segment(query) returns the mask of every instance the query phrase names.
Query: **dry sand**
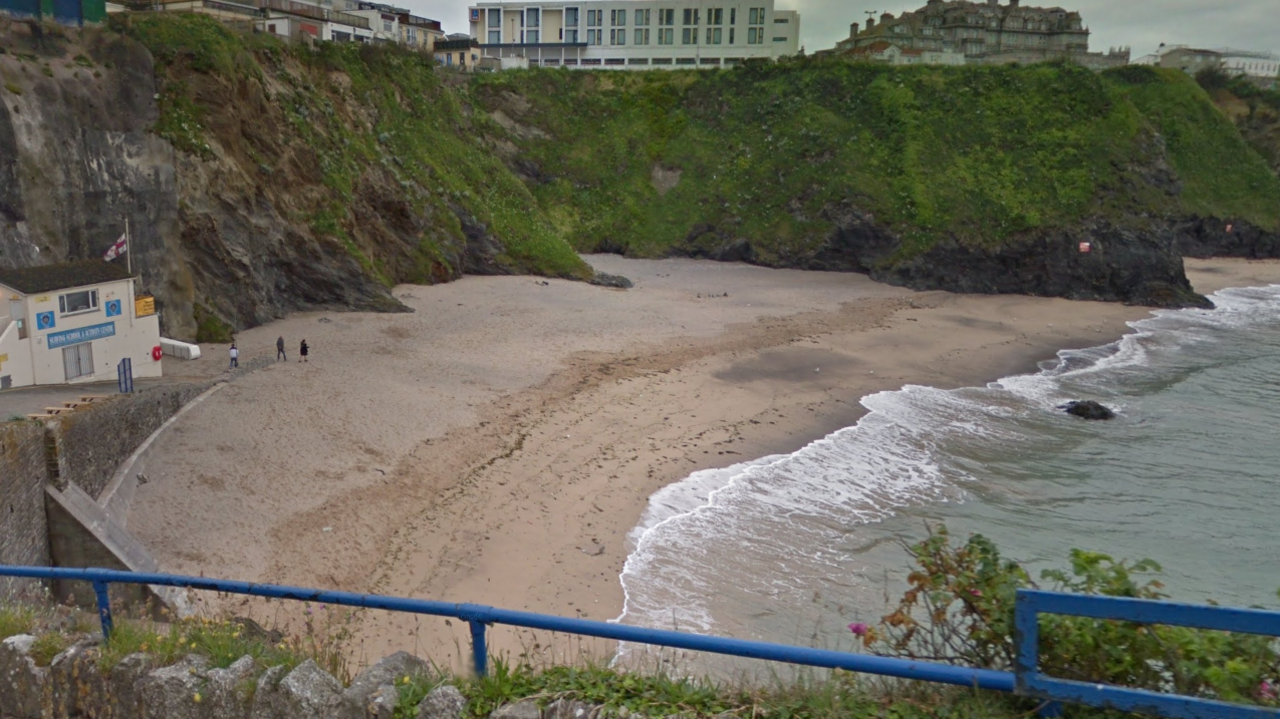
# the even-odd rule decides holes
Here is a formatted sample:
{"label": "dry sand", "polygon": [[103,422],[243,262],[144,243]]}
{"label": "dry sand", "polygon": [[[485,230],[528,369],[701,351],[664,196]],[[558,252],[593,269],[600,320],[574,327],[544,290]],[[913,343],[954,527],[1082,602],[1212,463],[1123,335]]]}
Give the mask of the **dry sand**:
{"label": "dry sand", "polygon": [[[240,378],[180,418],[142,460],[150,481],[139,488],[128,524],[168,571],[490,605],[595,619],[619,616],[623,600],[618,576],[629,549],[625,541],[655,490],[698,470],[797,448],[862,416],[861,396],[910,383],[950,387],[970,385],[1029,370],[1062,349],[1112,342],[1149,310],[1121,305],[1014,296],[968,296],[888,288],[859,275],[791,271],[687,260],[640,261],[597,255],[588,260],[600,270],[629,276],[637,286],[626,291],[527,277],[471,277],[445,286],[396,288],[415,314],[303,313],[238,335],[243,360],[273,354],[276,336],[286,337],[290,360]],[[455,664],[466,628],[444,620],[369,612],[356,625],[358,655],[368,658],[404,648]],[[1199,291],[1280,282],[1280,262],[1188,261],[1188,272]],[[217,375],[226,364],[226,346],[209,347],[197,363],[165,363],[169,374]],[[491,633],[495,649],[519,652],[547,640],[500,628]],[[312,346],[309,364],[296,362],[299,339]]]}

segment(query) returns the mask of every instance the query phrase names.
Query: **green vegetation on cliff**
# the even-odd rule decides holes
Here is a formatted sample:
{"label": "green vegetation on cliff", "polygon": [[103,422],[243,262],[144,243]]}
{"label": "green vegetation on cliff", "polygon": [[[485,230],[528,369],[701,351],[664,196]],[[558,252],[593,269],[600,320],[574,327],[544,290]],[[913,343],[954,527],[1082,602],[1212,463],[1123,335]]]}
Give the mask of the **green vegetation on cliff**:
{"label": "green vegetation on cliff", "polygon": [[545,220],[528,189],[481,140],[486,117],[469,117],[428,56],[385,46],[325,43],[312,47],[282,43],[268,36],[237,34],[204,15],[169,13],[113,16],[113,28],[142,42],[152,52],[161,86],[160,116],[154,130],[185,152],[246,184],[246,192],[264,192],[296,225],[345,248],[369,274],[383,283],[439,281],[460,275],[466,262],[467,222],[494,242],[486,271],[531,273],[586,278],[592,273]]}
{"label": "green vegetation on cliff", "polygon": [[829,238],[836,209],[851,203],[904,240],[895,257],[909,257],[945,238],[988,248],[1036,231],[1073,227],[1092,217],[1141,226],[1151,218],[1196,215],[1238,217],[1269,229],[1280,227],[1280,183],[1190,78],[1162,70],[1098,75],[1073,65],[982,67],[893,67],[830,60],[751,65],[729,72],[586,73],[561,71],[529,71],[477,77],[472,90],[482,105],[509,118],[507,135],[538,168],[533,192],[577,249],[614,249],[641,256],[708,249],[737,237],[751,241],[757,261],[778,265],[813,251]]}

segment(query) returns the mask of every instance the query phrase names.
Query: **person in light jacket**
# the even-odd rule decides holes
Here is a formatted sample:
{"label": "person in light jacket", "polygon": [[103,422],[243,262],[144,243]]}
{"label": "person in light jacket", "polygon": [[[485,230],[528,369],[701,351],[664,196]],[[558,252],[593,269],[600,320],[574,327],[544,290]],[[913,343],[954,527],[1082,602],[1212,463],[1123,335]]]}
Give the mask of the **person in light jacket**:
{"label": "person in light jacket", "polygon": [[238,368],[238,359],[239,351],[236,344],[232,343],[229,351],[230,359],[229,369]]}

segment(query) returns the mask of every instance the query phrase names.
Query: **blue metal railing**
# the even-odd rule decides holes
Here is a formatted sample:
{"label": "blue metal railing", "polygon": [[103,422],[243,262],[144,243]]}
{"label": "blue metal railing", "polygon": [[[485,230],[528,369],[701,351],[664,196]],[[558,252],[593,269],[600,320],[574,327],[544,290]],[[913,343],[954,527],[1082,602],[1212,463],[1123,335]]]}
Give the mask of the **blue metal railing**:
{"label": "blue metal railing", "polygon": [[1210,606],[1199,606],[1159,601],[1088,595],[1065,594],[1033,590],[1018,590],[1015,614],[1015,631],[1018,654],[1015,670],[1017,694],[1057,702],[1067,702],[1182,719],[1275,719],[1280,716],[1280,709],[1181,696],[1131,688],[1053,678],[1040,673],[1038,667],[1039,614],[1045,613],[1152,624],[1170,625],[1280,637],[1280,612]]}
{"label": "blue metal railing", "polygon": [[1038,614],[1051,613],[1143,623],[1195,627],[1280,637],[1280,612],[1197,606],[1145,600],[1018,590],[1015,617],[1018,654],[1015,673],[663,630],[502,609],[486,606],[173,575],[124,572],[115,570],[6,566],[0,565],[0,576],[37,579],[87,581],[94,589],[104,637],[111,637],[112,617],[108,588],[113,583],[176,587],[455,618],[469,623],[476,674],[485,675],[487,664],[487,626],[497,624],[727,655],[1007,692],[1042,700],[1051,711],[1060,701],[1153,714],[1181,719],[1280,719],[1280,709],[1246,705],[1047,677],[1038,671]]}

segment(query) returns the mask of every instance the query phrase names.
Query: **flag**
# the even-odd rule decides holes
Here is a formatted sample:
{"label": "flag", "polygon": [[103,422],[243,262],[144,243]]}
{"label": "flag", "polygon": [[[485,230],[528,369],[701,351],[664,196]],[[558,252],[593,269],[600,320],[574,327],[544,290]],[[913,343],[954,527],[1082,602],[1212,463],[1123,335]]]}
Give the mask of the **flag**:
{"label": "flag", "polygon": [[122,235],[107,251],[103,256],[104,261],[110,261],[127,252],[127,235]]}

